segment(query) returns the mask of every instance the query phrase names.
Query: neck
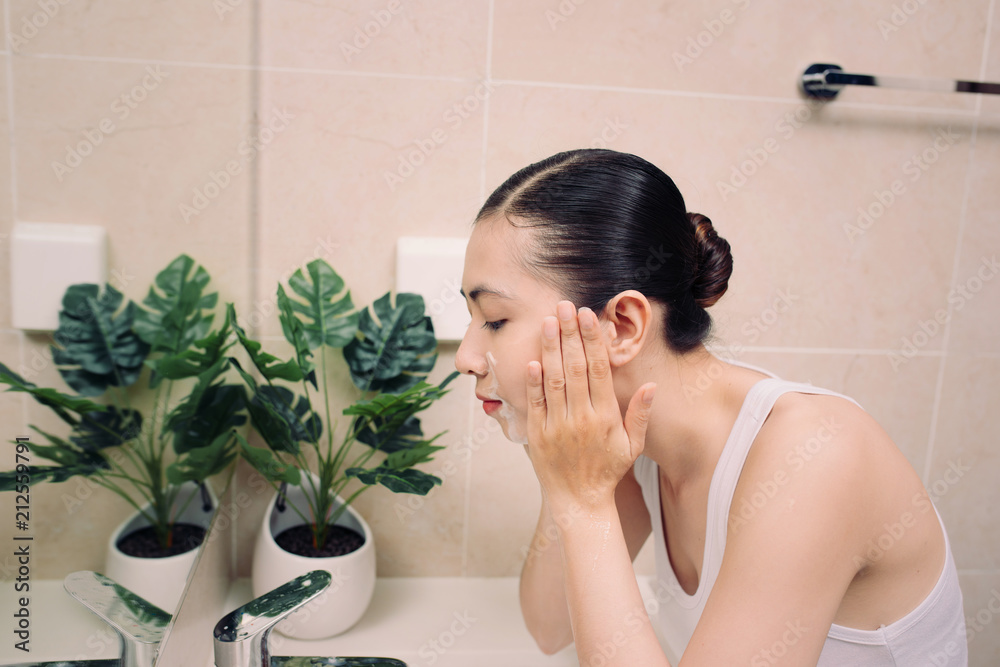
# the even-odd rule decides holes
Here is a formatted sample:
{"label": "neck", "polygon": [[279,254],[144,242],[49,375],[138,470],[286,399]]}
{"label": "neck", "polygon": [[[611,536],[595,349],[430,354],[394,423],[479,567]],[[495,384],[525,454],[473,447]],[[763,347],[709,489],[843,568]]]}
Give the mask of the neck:
{"label": "neck", "polygon": [[637,387],[651,380],[658,384],[645,441],[644,454],[657,463],[667,491],[675,495],[680,494],[683,489],[709,482],[749,387],[762,377],[759,373],[721,361],[699,345],[695,350],[681,355],[670,353],[657,356],[656,360],[638,364],[632,363],[619,369],[622,381],[619,396],[624,397],[623,412]]}

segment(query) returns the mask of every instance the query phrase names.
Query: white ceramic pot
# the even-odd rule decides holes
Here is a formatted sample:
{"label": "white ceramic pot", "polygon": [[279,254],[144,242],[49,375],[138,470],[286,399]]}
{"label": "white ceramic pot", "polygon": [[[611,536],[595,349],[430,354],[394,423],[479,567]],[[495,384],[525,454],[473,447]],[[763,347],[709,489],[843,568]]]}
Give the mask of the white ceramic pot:
{"label": "white ceramic pot", "polygon": [[[105,575],[126,588],[171,614],[175,612],[184,590],[189,573],[201,547],[177,555],[161,558],[142,558],[126,555],[117,548],[117,543],[121,537],[149,525],[148,521],[138,513],[119,525],[110,538],[105,564]],[[194,495],[184,512],[177,518],[177,522],[196,525],[208,529],[218,503],[210,485],[207,485],[212,502],[212,509],[204,511],[198,485],[192,481],[183,485],[177,497],[177,507],[183,506],[187,499]]]}
{"label": "white ceramic pot", "polygon": [[[289,505],[294,504],[302,511],[308,508],[301,488],[289,486],[287,490],[288,501],[282,513],[275,508],[277,495],[270,501],[255,543],[252,568],[252,592],[256,598],[299,576],[316,569],[329,571],[333,578],[330,587],[314,600],[276,626],[276,630],[289,637],[306,640],[327,638],[343,633],[357,623],[368,608],[374,590],[376,570],[375,548],[372,532],[362,517],[350,505],[336,523],[354,530],[363,536],[365,542],[356,551],[339,556],[319,558],[304,557],[285,551],[273,539],[286,529],[303,523],[302,519]],[[343,502],[338,496],[335,508]]]}

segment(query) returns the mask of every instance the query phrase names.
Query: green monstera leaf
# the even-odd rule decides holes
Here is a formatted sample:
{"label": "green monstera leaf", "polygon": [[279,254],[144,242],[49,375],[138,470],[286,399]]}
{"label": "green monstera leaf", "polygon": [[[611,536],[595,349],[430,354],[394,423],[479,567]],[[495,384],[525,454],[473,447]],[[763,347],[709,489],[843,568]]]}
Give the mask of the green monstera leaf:
{"label": "green monstera leaf", "polygon": [[420,421],[415,415],[449,392],[445,388],[459,373],[451,372],[437,387],[422,381],[398,394],[381,394],[367,400],[361,400],[344,410],[343,414],[357,417],[354,423],[354,437],[359,441],[376,449],[389,453],[425,444]]}
{"label": "green monstera leaf", "polygon": [[49,408],[64,421],[71,425],[75,425],[79,422],[79,418],[70,413],[80,414],[106,410],[104,405],[97,404],[89,400],[65,394],[49,388],[41,388],[25,379],[0,362],[0,383],[9,385],[8,391],[15,391],[29,393],[35,400]]}
{"label": "green monstera leaf", "polygon": [[138,378],[151,347],[133,331],[136,307],[131,301],[122,309],[123,295],[108,284],[102,294],[95,284],[78,284],[69,287],[63,297],[63,309],[59,314],[59,326],[54,335],[57,345],[51,347],[53,359],[66,383],[82,396],[96,396],[102,394],[111,386],[125,387],[134,384]]}
{"label": "green monstera leaf", "polygon": [[[87,413],[71,434],[68,441],[34,426],[30,427],[42,436],[49,444],[31,442],[27,445],[34,456],[58,464],[54,466],[29,466],[30,481],[32,485],[45,482],[60,483],[78,475],[88,476],[111,469],[101,450],[120,445],[134,438],[138,432],[137,423],[141,424],[139,415],[134,411],[120,411],[111,407],[107,411]],[[15,471],[0,472],[0,491],[13,490],[18,476]]]}
{"label": "green monstera leaf", "polygon": [[173,445],[176,453],[183,454],[204,447],[213,442],[221,435],[246,422],[246,417],[242,413],[245,403],[245,392],[241,385],[210,384],[202,389],[200,383],[188,398],[172,411],[164,427],[174,433]]}
{"label": "green monstera leaf", "polygon": [[290,359],[284,362],[279,358],[264,351],[261,342],[252,340],[248,337],[242,327],[237,324],[237,318],[233,304],[228,304],[227,311],[227,316],[241,345],[245,349],[254,365],[264,378],[268,380],[279,379],[295,382],[301,381],[305,375],[295,359]]}
{"label": "green monstera leaf", "polygon": [[412,468],[394,469],[384,465],[371,469],[351,468],[345,471],[346,476],[355,477],[361,482],[367,485],[381,484],[395,493],[406,493],[424,496],[436,485],[441,485],[441,479],[437,477]]}
{"label": "green monstera leaf", "polygon": [[424,314],[424,302],[421,296],[408,293],[397,294],[394,301],[388,292],[360,313],[357,336],[344,349],[344,356],[348,364],[353,382],[362,390],[395,393],[402,392],[423,380],[431,371],[436,360],[436,340],[430,318]]}
{"label": "green monstera leaf", "polygon": [[217,435],[207,446],[203,446],[189,450],[187,455],[170,465],[166,471],[168,481],[173,484],[181,484],[188,481],[201,482],[225,469],[233,461],[237,454],[236,448],[232,444],[234,437],[234,432],[230,430]]}
{"label": "green monstera leaf", "polygon": [[[314,350],[323,345],[340,349],[352,341],[358,325],[358,315],[354,310],[349,291],[344,292],[344,281],[324,260],[316,259],[306,266],[308,277],[299,269],[289,279],[289,287],[302,300],[287,298],[287,303],[299,320],[309,349]],[[279,315],[286,338],[295,346],[297,342],[290,335],[290,314],[282,307]],[[279,304],[284,291],[279,285]]]}
{"label": "green monstera leaf", "polygon": [[315,370],[315,364],[312,359],[312,352],[309,346],[309,340],[304,323],[295,314],[293,303],[286,293],[280,284],[277,291],[277,302],[279,310],[279,317],[285,337],[294,347],[297,362],[305,377],[318,390],[318,385]]}
{"label": "green monstera leaf", "polygon": [[71,443],[81,450],[92,452],[111,447],[117,447],[137,438],[142,430],[142,415],[138,411],[129,409],[120,409],[114,406],[108,406],[104,411],[85,414],[70,434],[69,439]]}
{"label": "green monstera leaf", "polygon": [[258,385],[255,379],[240,366],[237,360],[230,359],[231,363],[249,387],[252,396],[246,405],[254,427],[273,451],[297,454],[300,450],[299,443],[303,441],[316,443],[322,433],[322,422],[319,416],[314,412],[308,398],[295,395],[287,388],[268,385]]}
{"label": "green monstera leaf", "polygon": [[189,348],[194,342],[203,338],[209,331],[213,318],[211,311],[217,304],[217,293],[204,294],[204,290],[210,281],[210,276],[204,268],[196,265],[193,259],[182,253],[156,276],[155,280],[143,302],[144,308],[137,309],[134,328],[139,337],[150,345],[152,353],[176,354]]}
{"label": "green monstera leaf", "polygon": [[294,485],[299,485],[301,478],[299,468],[292,464],[284,463],[277,458],[271,450],[258,447],[252,447],[241,434],[235,433],[243,455],[250,464],[268,480],[275,483],[284,482]]}

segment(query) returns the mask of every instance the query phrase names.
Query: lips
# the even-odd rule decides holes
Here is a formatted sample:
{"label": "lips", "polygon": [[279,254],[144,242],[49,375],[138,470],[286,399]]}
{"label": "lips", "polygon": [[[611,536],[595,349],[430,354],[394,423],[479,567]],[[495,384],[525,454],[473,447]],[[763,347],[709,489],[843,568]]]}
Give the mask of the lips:
{"label": "lips", "polygon": [[489,398],[476,394],[476,397],[483,402],[483,410],[489,415],[491,415],[502,407],[502,401]]}

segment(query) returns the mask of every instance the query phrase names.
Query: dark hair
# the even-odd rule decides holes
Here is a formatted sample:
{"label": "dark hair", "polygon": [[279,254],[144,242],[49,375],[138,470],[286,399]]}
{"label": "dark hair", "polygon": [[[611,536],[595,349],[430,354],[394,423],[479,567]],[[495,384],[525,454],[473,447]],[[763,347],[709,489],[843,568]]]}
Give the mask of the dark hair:
{"label": "dark hair", "polygon": [[697,213],[687,213],[683,198],[673,181],[660,169],[636,155],[601,149],[583,149],[560,153],[518,171],[492,193],[477,216],[476,222],[500,213],[514,226],[533,228],[537,234],[524,262],[525,268],[558,289],[578,306],[587,306],[600,316],[611,299],[622,291],[633,289],[665,305],[664,332],[667,343],[676,352],[687,352],[705,340],[712,323],[706,310],[725,293],[733,267],[729,244],[716,233],[709,218]]}

